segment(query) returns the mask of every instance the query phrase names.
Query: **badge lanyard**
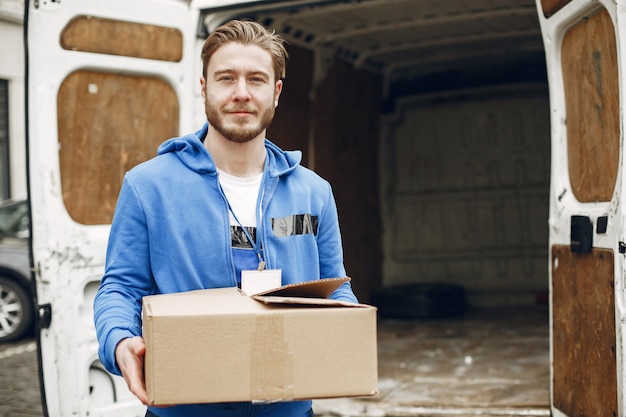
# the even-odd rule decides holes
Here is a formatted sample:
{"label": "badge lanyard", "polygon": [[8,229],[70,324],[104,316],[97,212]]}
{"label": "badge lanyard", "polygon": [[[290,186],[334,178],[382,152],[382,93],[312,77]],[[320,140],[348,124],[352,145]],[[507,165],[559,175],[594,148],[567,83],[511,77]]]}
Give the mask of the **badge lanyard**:
{"label": "badge lanyard", "polygon": [[[257,266],[258,271],[262,271],[265,269],[266,263],[263,257],[262,250],[255,240],[253,240],[251,236],[246,227],[244,227],[238,219],[231,206],[226,198],[229,210],[232,215],[234,219],[243,231],[246,237],[252,246],[258,258],[259,262],[258,267]],[[257,223],[257,238],[260,234],[259,232],[260,228]]]}

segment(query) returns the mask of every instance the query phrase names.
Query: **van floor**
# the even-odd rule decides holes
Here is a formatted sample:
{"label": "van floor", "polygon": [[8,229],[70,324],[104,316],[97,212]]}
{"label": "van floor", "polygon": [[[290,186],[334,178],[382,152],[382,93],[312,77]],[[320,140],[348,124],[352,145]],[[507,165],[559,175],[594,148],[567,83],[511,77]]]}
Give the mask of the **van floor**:
{"label": "van floor", "polygon": [[417,416],[430,417],[509,416],[550,416],[549,325],[548,306],[487,309],[470,311],[459,317],[440,319],[402,320],[378,319],[378,344],[379,394],[373,397],[315,400],[314,405],[315,416],[374,416],[378,417]]}

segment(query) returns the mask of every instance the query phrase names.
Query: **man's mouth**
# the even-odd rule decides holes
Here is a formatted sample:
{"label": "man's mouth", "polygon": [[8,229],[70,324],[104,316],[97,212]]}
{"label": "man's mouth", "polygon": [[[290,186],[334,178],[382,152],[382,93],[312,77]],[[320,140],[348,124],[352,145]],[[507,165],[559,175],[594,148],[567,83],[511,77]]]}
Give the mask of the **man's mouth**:
{"label": "man's mouth", "polygon": [[228,111],[229,114],[240,115],[246,115],[255,113],[252,110],[244,108],[240,108],[238,109],[233,109]]}

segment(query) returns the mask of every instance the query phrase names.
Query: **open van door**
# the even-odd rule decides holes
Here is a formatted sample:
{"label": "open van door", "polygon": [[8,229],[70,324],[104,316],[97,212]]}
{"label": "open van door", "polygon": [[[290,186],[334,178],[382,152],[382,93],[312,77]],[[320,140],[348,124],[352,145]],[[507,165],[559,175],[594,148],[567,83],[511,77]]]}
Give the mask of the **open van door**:
{"label": "open van door", "polygon": [[166,139],[192,130],[194,109],[201,105],[196,99],[200,61],[195,49],[197,17],[186,2],[160,0],[27,0],[25,25],[27,49],[27,136],[29,175],[29,195],[32,217],[32,261],[39,305],[40,327],[38,334],[43,405],[46,415],[58,417],[73,416],[143,416],[146,410],[127,389],[123,379],[109,375],[98,361],[92,304],[103,270],[109,227],[124,173],[135,165],[154,156],[158,145]]}
{"label": "open van door", "polygon": [[552,150],[549,228],[550,232],[551,348],[551,407],[553,416],[613,416],[624,415],[624,291],[624,256],[626,239],[624,229],[624,164],[623,131],[625,119],[624,106],[620,101],[624,99],[626,56],[624,33],[626,29],[626,4],[614,1],[536,0],[546,53],[550,93]]}

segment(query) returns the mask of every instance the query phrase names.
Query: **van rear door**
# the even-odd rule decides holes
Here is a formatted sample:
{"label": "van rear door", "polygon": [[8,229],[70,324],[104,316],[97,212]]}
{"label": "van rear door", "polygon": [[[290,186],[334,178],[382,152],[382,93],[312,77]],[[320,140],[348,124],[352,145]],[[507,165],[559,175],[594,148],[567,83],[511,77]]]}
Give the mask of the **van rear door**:
{"label": "van rear door", "polygon": [[38,336],[41,368],[41,384],[46,416],[143,416],[146,410],[129,392],[123,379],[109,375],[98,361],[92,304],[103,270],[109,227],[124,173],[135,165],[155,155],[157,146],[165,139],[193,129],[193,109],[198,107],[193,90],[198,89],[199,59],[195,49],[197,15],[182,1],[132,0],[27,0],[25,25],[27,46],[27,111],[29,182],[29,196],[32,214],[32,256],[41,321]]}
{"label": "van rear door", "polygon": [[552,159],[549,224],[551,311],[551,405],[553,417],[624,415],[624,351],[622,318],[624,314],[624,215],[623,146],[624,106],[619,103],[623,98],[626,58],[624,46],[617,35],[626,29],[626,4],[612,1],[565,1],[537,0],[537,4],[547,58],[551,109]]}

